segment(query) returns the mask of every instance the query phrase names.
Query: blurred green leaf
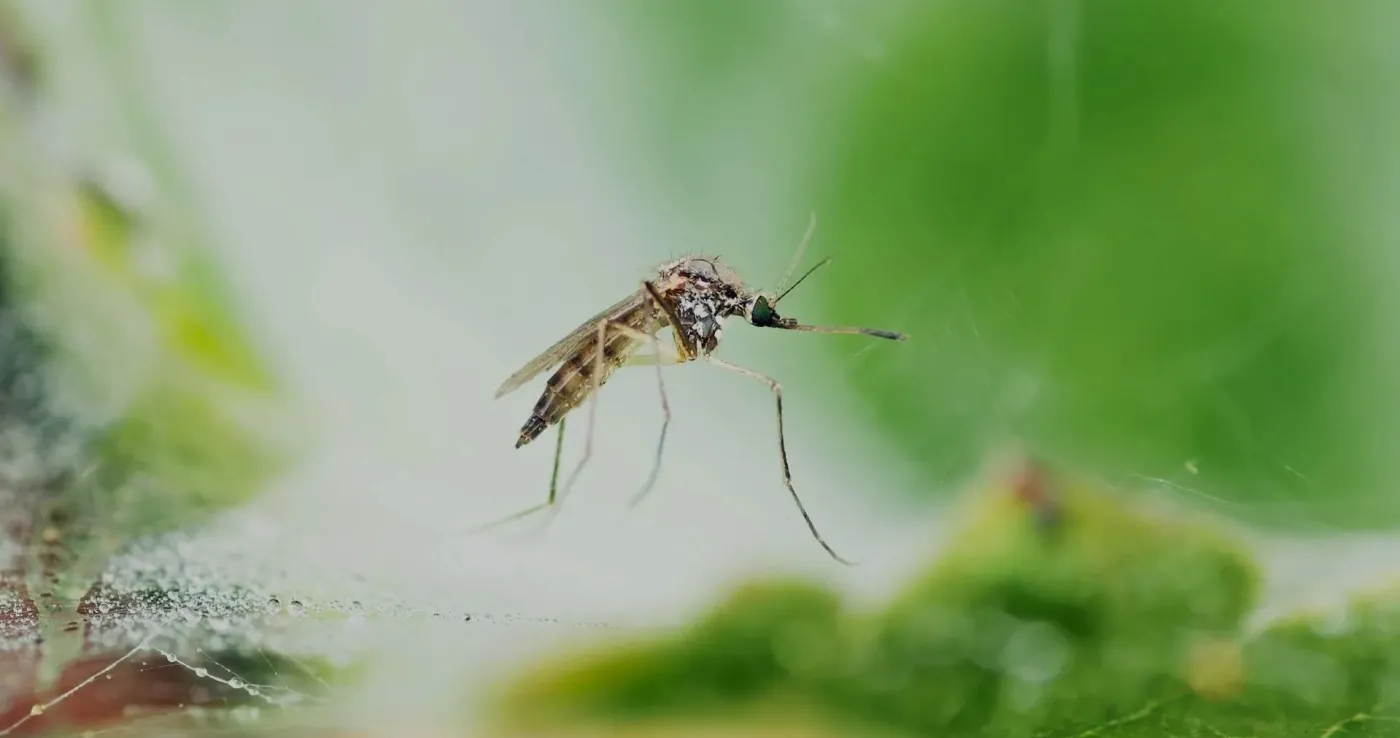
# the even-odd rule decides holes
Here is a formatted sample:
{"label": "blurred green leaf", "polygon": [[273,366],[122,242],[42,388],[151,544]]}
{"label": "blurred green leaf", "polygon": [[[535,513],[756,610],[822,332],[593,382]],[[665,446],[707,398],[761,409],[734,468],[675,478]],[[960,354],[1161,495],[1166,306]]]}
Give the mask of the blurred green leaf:
{"label": "blurred green leaf", "polygon": [[[1198,517],[1129,503],[1097,483],[1030,465],[976,489],[947,549],[892,602],[874,613],[853,612],[821,587],[790,581],[755,582],[745,586],[690,627],[671,633],[601,646],[590,654],[559,655],[499,693],[494,718],[508,733],[546,728],[580,736],[603,724],[638,735],[669,735],[683,727],[721,722],[743,730],[773,723],[795,731],[826,729],[846,735],[1046,736],[1231,735],[1298,735],[1323,731],[1360,713],[1386,716],[1384,694],[1400,673],[1392,664],[1400,649],[1391,637],[1400,608],[1360,606],[1344,631],[1321,637],[1312,625],[1281,625],[1250,638],[1242,627],[1256,605],[1259,576],[1249,555],[1230,531]],[[1361,719],[1370,735],[1400,734],[1384,721]]]}
{"label": "blurred green leaf", "polygon": [[[1373,61],[1375,46],[1359,42],[1367,25],[1396,20],[1386,6],[1301,3],[1225,4],[1204,0],[1122,3],[1099,0],[930,3],[910,16],[877,70],[854,66],[833,87],[854,101],[838,114],[827,166],[809,189],[818,193],[823,240],[859,252],[820,280],[832,317],[910,332],[909,344],[863,363],[852,377],[897,444],[941,487],[969,472],[990,444],[1012,435],[1033,447],[1108,473],[1160,477],[1242,505],[1234,511],[1270,523],[1383,526],[1400,523],[1400,502],[1388,491],[1392,460],[1370,438],[1393,432],[1394,372],[1376,370],[1377,347],[1394,324],[1373,314],[1385,281],[1374,276],[1388,247],[1355,225],[1356,210],[1329,159],[1338,132],[1321,124],[1318,111],[1375,116],[1355,104],[1363,92],[1396,95],[1376,82],[1395,71]],[[1374,138],[1348,141],[1354,147],[1390,145]],[[849,346],[832,341],[830,351],[848,359]]]}
{"label": "blurred green leaf", "polygon": [[6,316],[33,331],[43,348],[26,374],[39,386],[43,413],[51,423],[63,422],[64,438],[46,440],[45,445],[82,448],[66,467],[45,469],[38,483],[50,491],[64,534],[74,585],[81,593],[95,563],[126,539],[195,524],[253,497],[292,460],[299,449],[294,412],[239,317],[188,213],[163,195],[177,173],[161,173],[153,196],[135,178],[114,176],[128,171],[107,167],[108,158],[72,142],[61,151],[49,143],[56,117],[39,86],[37,94],[0,107],[0,218]]}

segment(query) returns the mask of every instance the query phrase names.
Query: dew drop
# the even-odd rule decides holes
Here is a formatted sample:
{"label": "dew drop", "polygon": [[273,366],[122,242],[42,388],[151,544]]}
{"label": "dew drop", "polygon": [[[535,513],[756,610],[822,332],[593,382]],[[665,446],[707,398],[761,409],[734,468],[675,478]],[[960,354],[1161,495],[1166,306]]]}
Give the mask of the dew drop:
{"label": "dew drop", "polygon": [[172,663],[176,662],[177,658],[175,654],[170,652],[165,653],[165,657],[167,661]]}
{"label": "dew drop", "polygon": [[298,600],[292,600],[289,607],[292,613],[299,615],[305,613],[305,604]]}
{"label": "dew drop", "polygon": [[43,714],[45,710],[44,706],[41,704],[36,704],[31,707],[30,714],[32,716],[39,716]]}
{"label": "dew drop", "polygon": [[244,689],[245,684],[242,680],[236,677],[232,677],[228,682],[228,686],[234,689]]}
{"label": "dew drop", "polygon": [[197,677],[203,678],[208,676],[207,668],[199,667],[193,670]]}

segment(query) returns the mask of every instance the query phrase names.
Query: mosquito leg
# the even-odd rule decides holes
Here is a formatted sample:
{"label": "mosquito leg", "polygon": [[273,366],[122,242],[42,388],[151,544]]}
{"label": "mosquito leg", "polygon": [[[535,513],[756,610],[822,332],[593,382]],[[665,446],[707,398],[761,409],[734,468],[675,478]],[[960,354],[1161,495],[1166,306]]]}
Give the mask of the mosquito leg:
{"label": "mosquito leg", "polygon": [[[656,331],[648,329],[647,333],[655,357],[656,377],[662,412],[663,420],[657,443],[653,465],[643,486],[628,502],[629,508],[634,507],[651,491],[657,479],[661,465],[667,432],[672,417],[664,384],[661,346]],[[645,299],[646,317],[643,325],[649,329],[653,328],[653,302]]]}
{"label": "mosquito leg", "polygon": [[598,394],[603,367],[604,352],[609,328],[628,328],[619,324],[604,321],[599,323],[594,358],[594,370],[591,377],[592,386],[589,399],[589,421],[583,454],[562,489],[557,486],[558,474],[562,451],[564,418],[559,421],[560,426],[548,498],[545,502],[531,507],[499,520],[471,529],[467,533],[475,533],[526,517],[538,512],[545,512],[547,516],[541,527],[541,531],[551,523],[573,483],[591,456]]}
{"label": "mosquito leg", "polygon": [[591,458],[593,443],[599,392],[604,369],[605,349],[608,339],[608,329],[627,328],[619,324],[603,321],[599,323],[594,358],[594,370],[590,379],[592,385],[589,398],[588,428],[586,434],[583,454],[563,486],[552,500],[547,509],[549,518],[545,523],[546,527],[553,519],[583,468]]}
{"label": "mosquito leg", "polygon": [[[631,498],[628,507],[635,506],[652,489],[658,476],[664,449],[667,431],[671,420],[671,413],[664,384],[663,367],[676,365],[685,362],[673,348],[670,352],[663,351],[659,340],[654,332],[649,334],[626,325],[612,324],[611,329],[640,342],[652,343],[653,353],[646,355],[635,355],[627,359],[622,365],[627,367],[646,366],[656,367],[658,389],[661,402],[663,421],[658,440],[654,463],[647,480],[640,491]],[[648,315],[648,324],[652,316]]]}
{"label": "mosquito leg", "polygon": [[790,469],[786,451],[783,424],[782,397],[781,385],[775,380],[755,371],[720,360],[708,355],[706,359],[709,363],[745,376],[768,385],[775,397],[778,427],[779,447],[783,480],[813,537],[834,560],[846,565],[854,565],[854,563],[838,555],[824,539],[816,527],[801,500],[792,483]]}
{"label": "mosquito leg", "polygon": [[550,508],[555,505],[558,479],[564,436],[565,425],[567,418],[561,418],[558,425],[556,446],[548,496],[546,501],[495,521],[468,529],[465,534],[469,535],[490,529],[525,518],[533,514]]}
{"label": "mosquito leg", "polygon": [[546,506],[554,504],[558,487],[558,479],[561,460],[565,425],[567,417],[561,417],[558,426],[558,431],[555,451],[552,468],[549,491]]}
{"label": "mosquito leg", "polygon": [[[653,353],[648,355],[630,357],[623,366],[655,366],[663,419],[662,427],[659,436],[653,466],[643,487],[629,500],[629,507],[635,506],[651,491],[659,474],[667,432],[672,417],[664,384],[663,367],[683,363],[683,359],[674,350],[663,352],[659,339],[655,332],[648,333],[622,324],[613,324],[612,329],[639,342],[647,342],[652,345]],[[653,306],[648,302],[648,312],[644,325],[651,327],[652,311]]]}
{"label": "mosquito leg", "polygon": [[[663,418],[656,449],[653,465],[643,486],[629,501],[629,508],[634,507],[651,491],[659,475],[667,432],[672,417],[665,389],[661,361],[661,345],[655,331],[649,331],[653,352],[657,356],[656,371],[657,383]],[[652,320],[652,302],[649,298],[645,302],[647,306],[645,326],[649,329],[653,327]]]}
{"label": "mosquito leg", "polygon": [[[653,488],[659,473],[668,425],[671,419],[671,413],[662,381],[658,379],[663,417],[663,421],[652,469],[645,484],[629,501],[629,508],[637,505]],[[672,366],[682,363],[681,358],[673,352],[669,354],[661,353],[658,345],[657,354],[634,357],[628,360],[627,366],[656,366],[659,374],[664,366]]]}
{"label": "mosquito leg", "polygon": [[565,419],[561,417],[548,497],[546,501],[499,520],[469,530],[468,533],[478,532],[524,518],[538,512],[547,512],[548,517],[542,527],[547,527],[562,505],[564,499],[582,470],[591,457],[596,415],[597,400],[604,368],[605,348],[609,331],[621,334],[638,341],[652,341],[656,355],[629,358],[624,365],[656,365],[658,374],[658,386],[661,393],[663,412],[663,426],[654,467],[644,492],[654,483],[659,466],[666,428],[670,419],[670,411],[660,373],[663,366],[681,363],[680,356],[663,354],[654,333],[649,334],[624,324],[606,321],[599,324],[589,404],[589,422],[583,454],[561,489],[558,484],[562,452]]}
{"label": "mosquito leg", "polygon": [[667,366],[671,366],[683,363],[679,357],[674,351],[667,353],[663,351],[660,355],[648,354],[635,354],[627,359],[622,365],[624,367],[648,367],[658,365],[663,367]]}
{"label": "mosquito leg", "polygon": [[[656,353],[652,356],[630,358],[626,363],[634,366],[653,364],[656,368],[663,413],[663,423],[654,464],[645,487],[634,499],[638,499],[650,489],[658,475],[665,438],[671,415],[662,377],[662,366],[679,363],[679,358],[673,354],[667,355],[662,353],[655,333],[647,333],[624,324],[614,322],[600,324],[594,373],[592,379],[594,383],[589,400],[589,423],[583,455],[569,477],[557,498],[560,505],[585,464],[591,457],[597,403],[603,366],[606,331],[613,331],[639,341],[651,341]],[[554,506],[550,511],[551,517],[557,513],[558,507]],[[558,460],[556,455],[556,480]]]}

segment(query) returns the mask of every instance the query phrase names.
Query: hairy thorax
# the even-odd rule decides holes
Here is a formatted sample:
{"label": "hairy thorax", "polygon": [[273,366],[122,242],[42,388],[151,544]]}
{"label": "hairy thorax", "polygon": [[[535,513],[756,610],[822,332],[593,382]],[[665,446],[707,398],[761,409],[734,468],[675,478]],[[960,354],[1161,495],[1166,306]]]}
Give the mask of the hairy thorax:
{"label": "hairy thorax", "polygon": [[674,328],[699,355],[706,355],[717,349],[725,319],[743,312],[742,286],[727,268],[709,258],[694,258],[679,263],[665,283],[668,288],[661,293],[668,303],[677,324]]}

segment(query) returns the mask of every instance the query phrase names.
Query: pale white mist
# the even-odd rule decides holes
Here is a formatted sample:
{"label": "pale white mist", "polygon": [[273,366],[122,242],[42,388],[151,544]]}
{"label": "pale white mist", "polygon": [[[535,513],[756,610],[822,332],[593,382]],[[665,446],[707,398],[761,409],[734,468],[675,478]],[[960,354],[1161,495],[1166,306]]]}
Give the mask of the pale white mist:
{"label": "pale white mist", "polygon": [[[843,572],[811,539],[779,480],[772,398],[764,386],[702,365],[667,372],[674,418],[658,487],[645,505],[628,513],[624,503],[647,476],[661,419],[654,373],[634,368],[616,376],[602,394],[593,458],[547,535],[463,537],[464,530],[544,499],[553,449],[552,431],[521,451],[511,448],[543,379],[498,402],[491,396],[502,379],[581,321],[635,287],[645,268],[701,241],[772,232],[763,203],[749,199],[740,215],[715,212],[713,234],[688,232],[681,247],[667,241],[681,227],[628,176],[632,164],[604,144],[639,106],[625,80],[584,86],[577,81],[626,61],[599,19],[549,4],[419,2],[382,4],[244,2],[197,8],[154,3],[132,17],[133,44],[151,101],[206,215],[237,294],[317,430],[308,462],[265,499],[208,535],[209,551],[236,551],[252,575],[345,598],[384,592],[423,610],[526,615],[532,625],[511,630],[454,620],[413,627],[395,652],[400,666],[375,685],[377,710],[413,699],[439,705],[466,675],[488,676],[484,665],[529,654],[578,621],[620,623],[674,622],[740,576],[775,570],[843,580],[854,589],[876,592],[900,578],[931,542],[930,521],[880,522],[874,485],[906,483],[888,455],[840,423],[851,397],[824,397],[788,381],[789,447],[798,487],[828,541],[863,566]],[[782,350],[733,327],[725,358],[770,372]],[[582,452],[587,413],[572,416],[563,474]]]}

